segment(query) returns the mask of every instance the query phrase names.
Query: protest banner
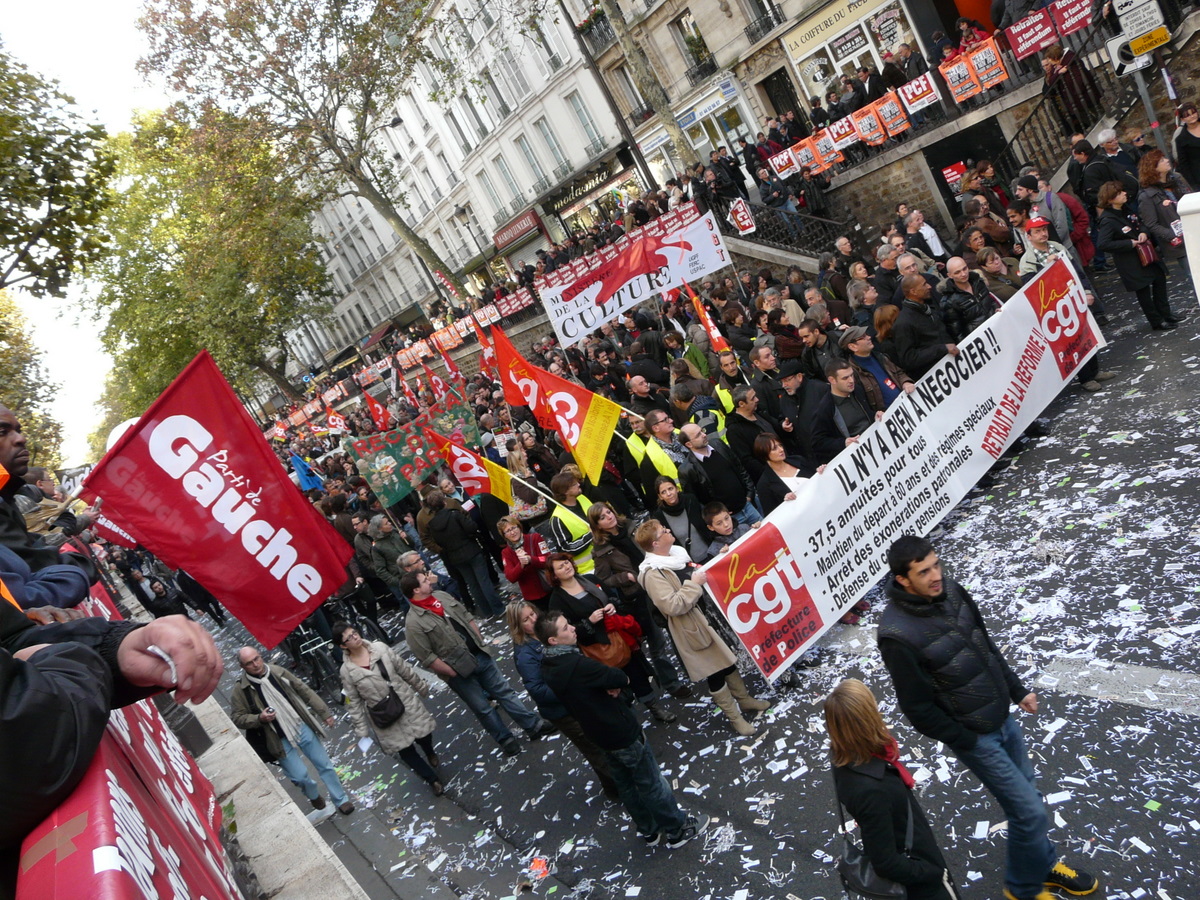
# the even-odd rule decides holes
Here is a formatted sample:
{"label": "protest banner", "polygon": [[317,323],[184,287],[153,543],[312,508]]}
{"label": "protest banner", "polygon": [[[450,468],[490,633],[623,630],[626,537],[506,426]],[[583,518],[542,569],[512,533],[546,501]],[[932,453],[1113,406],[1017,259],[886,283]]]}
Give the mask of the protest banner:
{"label": "protest banner", "polygon": [[94,512],[92,529],[96,535],[109,543],[128,549],[135,549],[138,541],[126,529],[102,512]]}
{"label": "protest banner", "polygon": [[594,483],[599,484],[607,453],[623,409],[612,401],[581,386],[544,370],[535,368],[532,373],[545,399],[545,405],[554,417],[554,426],[568,450],[572,453],[582,473]]}
{"label": "protest banner", "polygon": [[792,175],[797,173],[799,169],[799,164],[790,147],[783,151],[770,157],[768,161],[770,166],[781,179],[785,179]]}
{"label": "protest banner", "polygon": [[931,72],[926,72],[917,78],[912,79],[895,90],[909,113],[914,113],[926,107],[936,104],[940,99],[940,93],[936,81]]}
{"label": "protest banner", "polygon": [[811,137],[800,140],[794,144],[791,149],[800,169],[808,168],[811,173],[818,168],[820,161],[817,155],[814,143]]}
{"label": "protest banner", "polygon": [[425,427],[423,434],[431,451],[440,455],[450,468],[453,475],[469,496],[487,493],[511,506],[513,502],[512,477],[506,468],[461,446]]}
{"label": "protest banner", "polygon": [[567,267],[570,273],[559,279],[544,278],[536,287],[555,332],[563,345],[575,344],[586,334],[660,292],[729,265],[730,260],[713,213],[701,214],[694,203],[688,203],[655,219],[631,233],[612,247]]}
{"label": "protest banner", "polygon": [[[173,733],[154,703],[146,699],[112,710],[98,748],[77,787],[22,842],[15,897],[43,900],[78,897],[118,900],[151,897],[207,897],[213,900],[233,900],[242,896],[232,876],[232,868],[220,840],[222,809],[207,778]],[[117,621],[122,618],[103,586],[97,583],[77,609],[88,616]]]}
{"label": "protest banner", "polygon": [[836,146],[828,129],[822,129],[811,137],[817,164],[813,168],[813,174],[818,174],[838,163],[843,161],[845,157]]}
{"label": "protest banner", "polygon": [[958,356],[946,356],[852,445],[767,517],[766,521],[706,566],[707,588],[765,677],[773,681],[886,573],[886,550],[900,534],[926,534],[967,492],[1040,412],[1057,396],[1104,341],[1088,311],[1084,290],[1074,270],[1061,260],[1045,270],[1008,301],[1000,311],[958,344]]}
{"label": "protest banner", "polygon": [[889,137],[897,135],[911,128],[910,122],[895,91],[889,91],[885,96],[876,101],[873,105],[876,109],[879,118]]}
{"label": "protest banner", "polygon": [[1005,29],[1005,36],[1015,57],[1020,60],[1036,53],[1056,43],[1059,39],[1052,14],[1048,9],[1043,8],[1035,11]]}
{"label": "protest banner", "polygon": [[60,488],[65,496],[76,496],[83,481],[94,465],[90,464],[55,470]]}
{"label": "protest banner", "polygon": [[1093,19],[1093,3],[1089,0],[1057,0],[1049,6],[1055,26],[1062,37],[1091,26]]}
{"label": "protest banner", "polygon": [[860,140],[869,145],[881,145],[887,140],[887,134],[879,114],[876,103],[872,103],[852,113],[851,117]]}
{"label": "protest banner", "polygon": [[840,150],[846,149],[859,141],[859,136],[852,117],[846,116],[830,124],[827,129],[828,135],[835,149]]}
{"label": "protest banner", "polygon": [[952,99],[957,103],[961,103],[981,92],[982,89],[976,77],[968,58],[963,54],[940,64],[939,70],[951,92]]}
{"label": "protest banner", "polygon": [[1007,80],[1009,76],[998,47],[994,38],[990,38],[966,54],[969,60],[976,81],[982,91],[995,86]]}
{"label": "protest banner", "polygon": [[82,496],[113,503],[111,513],[155,555],[187,571],[201,583],[220,586],[216,596],[266,647],[273,647],[344,582],[351,548],[292,484],[273,451],[208,354],[203,350],[97,464],[83,485]]}

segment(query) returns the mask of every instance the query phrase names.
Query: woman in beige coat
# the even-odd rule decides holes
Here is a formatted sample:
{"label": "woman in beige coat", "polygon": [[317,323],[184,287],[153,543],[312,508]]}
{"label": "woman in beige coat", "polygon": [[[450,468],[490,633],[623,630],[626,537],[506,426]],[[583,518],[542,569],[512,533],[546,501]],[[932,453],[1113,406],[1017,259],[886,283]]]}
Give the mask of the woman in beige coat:
{"label": "woman in beige coat", "polygon": [[[339,621],[332,628],[335,642],[343,649],[344,659],[340,674],[356,733],[360,739],[369,737],[372,729],[383,752],[397,756],[430,785],[435,796],[441,796],[444,791],[432,737],[436,722],[419,697],[430,695],[429,687],[422,677],[391,648],[382,642],[365,642],[353,626]],[[382,728],[372,722],[368,709],[389,696],[389,687],[394,690],[404,706],[404,712],[396,721]],[[419,745],[424,752],[424,757],[415,749]]]}
{"label": "woman in beige coat", "polygon": [[691,561],[684,549],[675,546],[672,531],[657,520],[651,518],[637,529],[634,539],[646,555],[639,567],[638,580],[660,612],[667,618],[668,628],[690,679],[695,682],[704,679],[716,705],[725,713],[737,734],[750,735],[756,731],[743,717],[743,712],[767,710],[771,704],[751,697],[738,671],[734,654],[713,629],[697,605],[702,595],[707,573],[695,567],[688,571]]}

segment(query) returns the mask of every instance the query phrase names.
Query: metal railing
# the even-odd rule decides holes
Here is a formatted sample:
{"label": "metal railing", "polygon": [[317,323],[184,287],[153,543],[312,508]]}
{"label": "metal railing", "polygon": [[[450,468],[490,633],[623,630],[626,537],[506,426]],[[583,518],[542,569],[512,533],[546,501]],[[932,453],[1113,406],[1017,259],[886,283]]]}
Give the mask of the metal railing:
{"label": "metal railing", "polygon": [[644,103],[634,109],[629,114],[629,120],[633,128],[636,128],[656,114],[654,110],[648,103]]}
{"label": "metal railing", "polygon": [[852,218],[845,221],[832,220],[749,202],[756,227],[755,231],[744,235],[727,219],[731,200],[715,196],[709,202],[722,234],[750,242],[816,257],[822,252],[833,250],[836,239],[843,235],[854,236],[857,232],[857,224]]}
{"label": "metal railing", "polygon": [[598,137],[585,147],[585,153],[588,159],[592,159],[600,155],[607,148],[607,143],[602,137]]}
{"label": "metal railing", "polygon": [[506,223],[510,219],[508,208],[506,207],[501,207],[494,215],[493,220],[495,225],[498,227]]}
{"label": "metal railing", "polygon": [[616,35],[606,15],[602,12],[596,14],[591,27],[583,33],[583,37],[593,55],[599,55],[609,46],[616,41]]}
{"label": "metal railing", "polygon": [[748,43],[752,45],[763,39],[768,34],[785,21],[784,13],[772,4],[767,7],[766,14],[754,20],[744,30]]}
{"label": "metal railing", "polygon": [[718,66],[714,58],[710,58],[698,63],[687,70],[685,74],[690,86],[694,87],[701,82],[715,75],[718,70]]}
{"label": "metal railing", "polygon": [[453,171],[449,171],[447,175],[448,186],[452,188],[458,184],[460,180],[459,176]]}
{"label": "metal railing", "polygon": [[554,171],[554,175],[557,180],[561,181],[568,177],[573,170],[573,167],[569,160],[564,160]]}
{"label": "metal railing", "polygon": [[499,100],[497,106],[498,111],[502,119],[506,118],[512,114],[512,111],[507,102],[503,100]]}
{"label": "metal railing", "polygon": [[552,71],[556,71],[564,65],[562,58],[556,53],[551,55],[547,59],[547,64]]}
{"label": "metal railing", "polygon": [[517,197],[511,203],[510,208],[512,215],[515,216],[521,213],[528,205],[527,201],[522,197]]}
{"label": "metal railing", "polygon": [[534,195],[537,196],[548,190],[552,184],[551,179],[547,176],[543,176],[534,183],[533,188]]}

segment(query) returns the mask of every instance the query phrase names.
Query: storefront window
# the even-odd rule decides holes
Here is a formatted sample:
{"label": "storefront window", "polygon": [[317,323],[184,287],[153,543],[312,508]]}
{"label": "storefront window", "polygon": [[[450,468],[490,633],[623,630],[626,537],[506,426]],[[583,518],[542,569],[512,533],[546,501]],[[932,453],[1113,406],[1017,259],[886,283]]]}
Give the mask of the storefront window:
{"label": "storefront window", "polygon": [[901,43],[915,44],[914,34],[906,14],[898,0],[894,0],[866,19],[866,24],[880,57],[883,52],[894,52],[896,47]]}
{"label": "storefront window", "polygon": [[838,72],[827,49],[821,48],[799,64],[799,70],[804,89],[808,96],[819,96],[823,101],[831,83]]}

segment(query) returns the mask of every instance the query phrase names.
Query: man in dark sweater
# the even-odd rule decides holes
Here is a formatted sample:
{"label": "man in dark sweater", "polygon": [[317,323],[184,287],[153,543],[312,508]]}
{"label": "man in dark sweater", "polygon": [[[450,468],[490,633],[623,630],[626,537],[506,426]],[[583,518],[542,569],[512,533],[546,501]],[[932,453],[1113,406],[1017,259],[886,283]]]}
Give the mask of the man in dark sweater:
{"label": "man in dark sweater", "polygon": [[542,663],[543,680],[571,715],[577,720],[584,733],[602,749],[609,762],[622,801],[634,822],[640,837],[650,846],[657,846],[665,836],[666,847],[673,849],[682,846],[706,830],[710,817],[702,815],[698,819],[681,810],[655,759],[638,721],[621,693],[630,683],[622,671],[585,656],[578,650],[576,630],[561,613],[551,612],[537,621],[534,634],[545,647]]}
{"label": "man in dark sweater", "polygon": [[881,655],[893,681],[901,710],[916,730],[947,745],[997,799],[1007,815],[1009,840],[1004,895],[1009,900],[1048,900],[1047,888],[1060,888],[1074,895],[1090,894],[1099,886],[1096,878],[1059,860],[1055,846],[1048,838],[1049,819],[1017,721],[1008,712],[1012,702],[1030,714],[1038,712],[1038,695],[1029,692],[1004,659],[988,633],[976,604],[963,586],[943,575],[939,558],[929,540],[906,534],[891,545],[888,556],[891,573],[885,588],[890,601],[881,618],[877,637]]}

